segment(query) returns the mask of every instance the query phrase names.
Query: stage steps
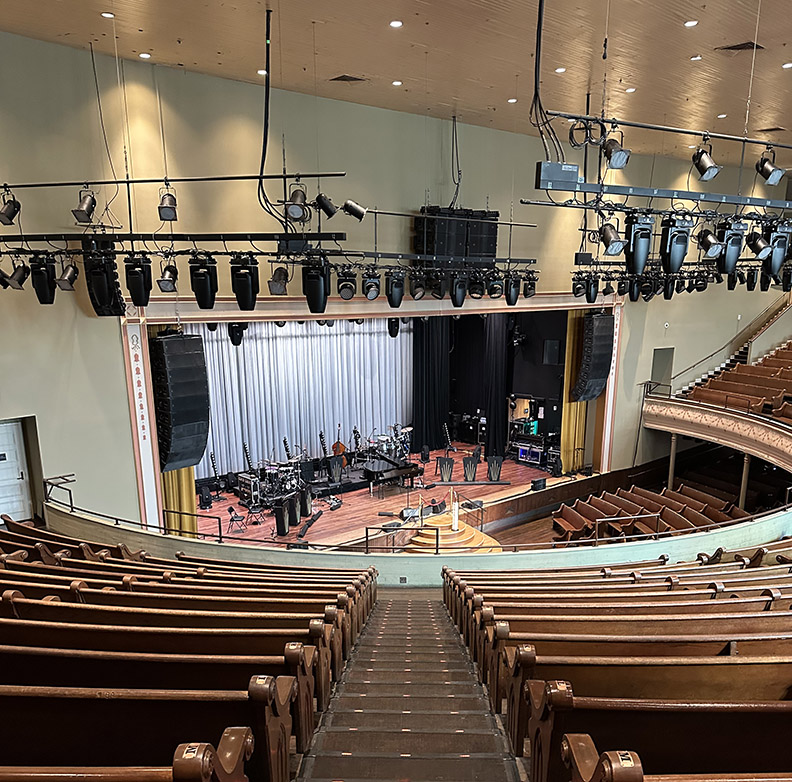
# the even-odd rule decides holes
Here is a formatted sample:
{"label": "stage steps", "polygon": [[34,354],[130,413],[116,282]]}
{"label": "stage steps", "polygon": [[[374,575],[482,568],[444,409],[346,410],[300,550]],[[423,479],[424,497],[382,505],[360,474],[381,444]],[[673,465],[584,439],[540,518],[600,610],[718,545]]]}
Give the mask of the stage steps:
{"label": "stage steps", "polygon": [[[439,528],[439,553],[457,554],[474,553],[498,553],[502,551],[500,544],[495,539],[460,520],[458,531],[453,531],[451,527],[451,514],[443,514],[424,518],[423,523],[424,528]],[[435,554],[437,549],[437,540],[433,529],[426,529],[417,533],[404,548],[404,553],[424,553]]]}
{"label": "stage steps", "polygon": [[518,782],[517,767],[457,633],[439,599],[379,599],[338,686],[310,750],[304,759],[299,780],[315,782],[378,780],[420,782],[465,782],[479,780],[490,782]]}

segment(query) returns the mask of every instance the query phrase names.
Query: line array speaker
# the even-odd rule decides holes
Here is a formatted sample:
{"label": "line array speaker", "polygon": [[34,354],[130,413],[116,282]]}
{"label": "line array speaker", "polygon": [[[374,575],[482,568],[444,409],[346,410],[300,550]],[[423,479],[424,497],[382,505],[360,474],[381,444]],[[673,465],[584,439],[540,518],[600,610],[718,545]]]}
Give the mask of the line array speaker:
{"label": "line array speaker", "polygon": [[584,318],[583,352],[576,382],[571,394],[575,402],[595,400],[605,388],[612,360],[614,321],[613,315],[588,312]]}
{"label": "line array speaker", "polygon": [[201,460],[206,448],[209,426],[209,399],[208,382],[202,336],[197,335],[169,334],[153,338],[150,342],[151,363],[161,469],[163,472],[195,465]]}

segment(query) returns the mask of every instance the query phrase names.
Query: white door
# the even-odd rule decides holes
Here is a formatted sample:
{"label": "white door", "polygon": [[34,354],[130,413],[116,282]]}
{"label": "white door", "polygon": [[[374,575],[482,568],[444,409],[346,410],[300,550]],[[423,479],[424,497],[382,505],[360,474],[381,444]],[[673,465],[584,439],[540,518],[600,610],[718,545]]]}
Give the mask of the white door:
{"label": "white door", "polygon": [[22,426],[20,421],[0,422],[0,514],[6,514],[15,520],[24,520],[32,518],[32,506]]}

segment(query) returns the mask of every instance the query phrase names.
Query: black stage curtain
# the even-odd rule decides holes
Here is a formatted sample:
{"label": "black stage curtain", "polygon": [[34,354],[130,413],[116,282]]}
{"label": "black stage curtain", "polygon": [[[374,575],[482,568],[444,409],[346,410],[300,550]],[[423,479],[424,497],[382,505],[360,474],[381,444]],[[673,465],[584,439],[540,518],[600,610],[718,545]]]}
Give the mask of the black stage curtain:
{"label": "black stage curtain", "polygon": [[508,323],[509,316],[505,314],[490,314],[486,319],[484,360],[482,369],[485,379],[485,407],[487,422],[486,456],[494,455],[503,456],[506,451],[508,418],[507,413],[508,379],[508,358],[507,341],[509,328]]}
{"label": "black stage curtain", "polygon": [[418,319],[414,321],[413,349],[414,355],[413,388],[414,430],[412,440],[413,451],[419,452],[424,444],[433,450],[444,447],[446,443],[442,425],[448,421],[450,401],[450,325],[450,319],[446,317],[433,317],[425,321]]}

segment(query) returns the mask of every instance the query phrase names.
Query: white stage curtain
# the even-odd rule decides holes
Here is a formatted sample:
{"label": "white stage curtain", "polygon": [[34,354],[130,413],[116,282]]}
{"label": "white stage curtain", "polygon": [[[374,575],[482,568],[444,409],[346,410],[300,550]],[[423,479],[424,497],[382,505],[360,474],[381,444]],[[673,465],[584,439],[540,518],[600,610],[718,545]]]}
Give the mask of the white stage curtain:
{"label": "white stage curtain", "polygon": [[251,322],[239,347],[232,346],[223,323],[213,333],[203,324],[186,324],[183,331],[204,337],[211,409],[208,448],[196,471],[196,478],[212,476],[210,453],[214,452],[220,474],[247,469],[241,442],[247,441],[254,464],[267,459],[285,460],[282,438],[287,437],[292,448],[305,448],[310,456],[321,456],[319,433],[323,429],[329,450],[341,425],[341,438],[349,448],[353,425],[358,427],[364,439],[374,433],[381,434],[396,422],[406,426],[412,418],[413,325],[401,323],[398,338],[389,337],[386,319],[368,319],[361,324],[337,320],[332,328],[312,322],[288,322],[281,328],[270,322]]}

